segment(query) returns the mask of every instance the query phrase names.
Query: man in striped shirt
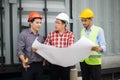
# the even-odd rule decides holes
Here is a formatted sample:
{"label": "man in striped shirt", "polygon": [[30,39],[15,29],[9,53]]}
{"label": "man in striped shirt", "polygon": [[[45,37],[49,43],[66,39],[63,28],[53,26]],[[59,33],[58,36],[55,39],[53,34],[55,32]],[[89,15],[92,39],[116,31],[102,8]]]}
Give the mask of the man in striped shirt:
{"label": "man in striped shirt", "polygon": [[[45,44],[61,48],[66,48],[73,44],[74,42],[74,37],[73,32],[72,32],[67,29],[66,28],[67,24],[69,23],[69,19],[68,15],[64,13],[60,13],[56,18],[55,25],[55,30],[48,34],[48,35],[45,41]],[[63,80],[70,80],[70,67],[64,67],[52,64],[50,64],[50,80],[60,80],[58,79]]]}

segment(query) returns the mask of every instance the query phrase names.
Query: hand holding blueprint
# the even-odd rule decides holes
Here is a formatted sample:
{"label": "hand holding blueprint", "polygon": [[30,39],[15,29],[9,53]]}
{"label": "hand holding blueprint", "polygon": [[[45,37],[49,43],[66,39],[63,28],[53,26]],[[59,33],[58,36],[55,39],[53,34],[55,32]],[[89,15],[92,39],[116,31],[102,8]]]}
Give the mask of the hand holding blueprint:
{"label": "hand holding blueprint", "polygon": [[79,62],[79,61],[84,59],[88,57],[89,57],[92,52],[91,50],[92,46],[96,45],[90,41],[90,40],[85,37],[83,37],[74,44],[67,48],[58,48],[53,46],[42,44],[36,39],[35,40],[33,43],[32,47],[35,48],[37,48],[37,52],[36,50],[37,54],[38,54],[44,58],[48,61],[53,64],[59,65],[65,67],[72,66]]}

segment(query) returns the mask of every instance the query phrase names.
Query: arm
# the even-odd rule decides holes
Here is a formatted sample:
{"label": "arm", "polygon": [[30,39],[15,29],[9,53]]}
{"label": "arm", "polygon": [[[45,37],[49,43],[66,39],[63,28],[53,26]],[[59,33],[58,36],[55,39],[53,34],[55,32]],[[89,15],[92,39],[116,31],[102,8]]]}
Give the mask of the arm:
{"label": "arm", "polygon": [[29,68],[30,67],[26,62],[24,55],[20,55],[19,57],[22,62],[23,67],[25,68]]}
{"label": "arm", "polygon": [[71,32],[69,38],[68,42],[68,46],[72,45],[74,42],[74,36],[73,32]]}
{"label": "arm", "polygon": [[106,44],[104,34],[104,32],[102,28],[100,28],[100,30],[98,34],[97,41],[97,42],[99,46],[95,46],[91,49],[94,51],[102,52],[102,53],[106,52]]}
{"label": "arm", "polygon": [[18,37],[17,44],[17,54],[20,59],[22,62],[23,67],[26,68],[30,66],[28,65],[26,65],[25,57],[23,51],[23,50],[25,47],[25,42],[24,37],[21,33]]}
{"label": "arm", "polygon": [[50,39],[50,35],[49,33],[44,43],[47,45],[50,45],[51,41]]}

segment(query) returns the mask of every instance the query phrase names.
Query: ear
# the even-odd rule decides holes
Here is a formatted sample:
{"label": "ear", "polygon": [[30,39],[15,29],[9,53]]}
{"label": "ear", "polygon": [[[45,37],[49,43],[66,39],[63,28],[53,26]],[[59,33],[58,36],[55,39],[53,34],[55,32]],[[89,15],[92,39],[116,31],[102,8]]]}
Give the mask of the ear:
{"label": "ear", "polygon": [[91,22],[93,19],[94,18],[90,18]]}
{"label": "ear", "polygon": [[66,24],[64,23],[61,24],[64,26],[66,26]]}
{"label": "ear", "polygon": [[32,25],[32,22],[29,22],[30,25]]}

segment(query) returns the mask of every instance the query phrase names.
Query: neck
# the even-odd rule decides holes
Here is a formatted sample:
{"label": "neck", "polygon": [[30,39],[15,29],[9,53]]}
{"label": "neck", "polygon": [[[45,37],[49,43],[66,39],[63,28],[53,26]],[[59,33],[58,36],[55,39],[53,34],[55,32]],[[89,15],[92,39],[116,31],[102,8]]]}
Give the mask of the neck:
{"label": "neck", "polygon": [[60,29],[59,34],[62,35],[65,30],[65,29],[61,30]]}
{"label": "neck", "polygon": [[87,30],[89,30],[91,28],[92,24],[91,22],[86,29]]}
{"label": "neck", "polygon": [[35,36],[37,33],[37,31],[32,28],[31,29],[31,30]]}

